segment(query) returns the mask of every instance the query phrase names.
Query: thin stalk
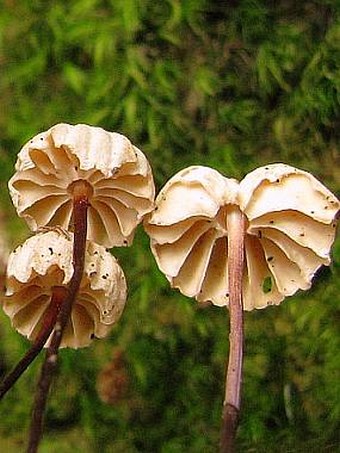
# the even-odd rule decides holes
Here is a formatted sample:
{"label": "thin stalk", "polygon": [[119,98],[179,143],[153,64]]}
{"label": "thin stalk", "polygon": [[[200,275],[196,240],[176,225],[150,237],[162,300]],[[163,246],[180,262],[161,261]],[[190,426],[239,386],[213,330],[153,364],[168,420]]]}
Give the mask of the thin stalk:
{"label": "thin stalk", "polygon": [[27,453],[36,453],[42,435],[44,415],[51,382],[56,370],[58,353],[59,347],[61,343],[63,333],[70,318],[72,307],[78,292],[82,278],[84,269],[87,229],[88,187],[86,182],[79,180],[73,187],[73,215],[74,229],[73,262],[74,272],[72,277],[68,286],[68,293],[61,307],[55,326],[51,341],[46,353],[45,360],[43,364],[39,381],[33,409]]}
{"label": "thin stalk", "polygon": [[65,288],[56,286],[57,287],[52,288],[52,293],[49,305],[44,315],[41,327],[32,345],[25,355],[5,377],[0,385],[0,400],[2,399],[37,356],[50,336],[55,325],[60,308],[65,298]]}
{"label": "thin stalk", "polygon": [[244,251],[245,219],[244,215],[237,206],[232,206],[227,217],[228,243],[228,272],[229,294],[229,312],[230,326],[229,341],[230,345],[229,350],[229,357],[226,377],[225,396],[222,415],[222,423],[220,447],[220,453],[233,453],[235,450],[235,440],[239,417],[241,398],[241,391],[243,356],[243,315],[242,292],[242,284],[244,264]]}

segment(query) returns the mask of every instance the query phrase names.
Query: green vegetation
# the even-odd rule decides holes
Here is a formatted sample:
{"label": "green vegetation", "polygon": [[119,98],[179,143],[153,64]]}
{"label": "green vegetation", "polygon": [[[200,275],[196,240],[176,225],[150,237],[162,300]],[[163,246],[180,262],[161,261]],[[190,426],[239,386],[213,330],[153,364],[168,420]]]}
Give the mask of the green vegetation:
{"label": "green vegetation", "polygon": [[[126,134],[150,159],[158,189],[178,170],[190,164],[210,165],[228,176],[241,178],[252,169],[265,163],[282,161],[312,172],[336,193],[340,188],[339,144],[340,132],[340,10],[337,0],[277,1],[246,0],[223,2],[204,0],[73,0],[4,0],[0,13],[0,170],[1,236],[7,234],[11,247],[29,234],[23,222],[17,219],[11,206],[6,185],[13,171],[16,154],[27,139],[59,122],[87,123]],[[226,357],[228,350],[228,317],[222,309],[200,306],[170,289],[164,277],[160,274],[148,249],[148,240],[141,227],[131,248],[114,251],[126,273],[129,285],[129,300],[125,314],[109,339],[97,341],[91,348],[77,351],[62,350],[59,371],[51,394],[41,452],[215,452],[218,443]],[[334,264],[321,272],[313,289],[283,302],[282,306],[246,314],[246,352],[243,391],[243,409],[238,441],[241,452],[283,452],[336,451],[340,415],[339,342],[340,242],[334,247]],[[24,448],[35,383],[42,357],[26,373],[1,403],[0,450],[12,453]],[[12,331],[7,318],[0,314],[0,372],[7,372],[28,347],[27,341]]]}

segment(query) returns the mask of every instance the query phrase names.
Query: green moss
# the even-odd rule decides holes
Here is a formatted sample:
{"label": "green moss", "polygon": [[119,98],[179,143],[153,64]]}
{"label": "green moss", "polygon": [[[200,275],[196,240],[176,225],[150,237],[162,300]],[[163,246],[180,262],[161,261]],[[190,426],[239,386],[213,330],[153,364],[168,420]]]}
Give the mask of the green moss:
{"label": "green moss", "polygon": [[[89,123],[128,135],[150,158],[158,188],[179,169],[192,164],[210,165],[228,176],[242,178],[250,169],[268,162],[284,161],[312,172],[335,192],[339,190],[338,146],[339,142],[339,13],[336,1],[270,2],[244,0],[224,5],[206,0],[192,0],[160,2],[135,0],[105,1],[95,0],[14,2],[7,0],[0,11],[0,106],[0,147],[1,217],[12,245],[28,235],[22,221],[15,217],[6,189],[17,151],[32,136],[58,122]],[[129,286],[129,302],[122,319],[110,338],[80,352],[62,351],[58,376],[51,396],[42,451],[162,451],[215,451],[218,441],[225,363],[228,350],[228,321],[222,308],[198,309],[195,303],[170,290],[167,281],[158,271],[148,249],[148,239],[140,230],[131,249],[114,250],[126,272]],[[336,373],[339,360],[338,311],[339,277],[338,240],[331,271],[320,276],[313,290],[274,307],[246,315],[246,352],[242,415],[239,444],[242,451],[276,451],[278,445],[285,451],[312,446],[322,451],[334,445],[340,411]],[[16,452],[25,442],[34,385],[40,363],[32,366],[2,403],[0,449]],[[112,360],[112,350],[118,348],[124,353],[129,384],[127,394],[113,407],[101,401],[95,389],[99,371]],[[11,331],[7,318],[0,316],[1,371],[9,370],[28,345]]]}

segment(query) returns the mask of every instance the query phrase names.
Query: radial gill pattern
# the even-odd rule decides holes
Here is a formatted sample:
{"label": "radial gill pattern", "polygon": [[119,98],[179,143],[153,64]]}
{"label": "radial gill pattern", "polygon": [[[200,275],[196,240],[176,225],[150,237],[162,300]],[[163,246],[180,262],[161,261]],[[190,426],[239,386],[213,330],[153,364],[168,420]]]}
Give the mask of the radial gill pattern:
{"label": "radial gill pattern", "polygon": [[9,187],[12,198],[19,215],[25,219],[32,231],[41,226],[51,226],[58,225],[66,229],[72,228],[72,186],[76,180],[85,180],[88,184],[88,190],[90,201],[88,238],[107,247],[129,245],[132,241],[135,229],[145,214],[152,210],[154,198],[154,185],[151,169],[143,153],[138,149],[124,136],[95,127],[84,125],[57,124],[47,131],[36,136],[25,145],[19,153],[16,165],[16,172],[9,182]]}
{"label": "radial gill pattern", "polygon": [[[73,234],[65,232],[59,229],[38,233],[16,249],[9,257],[7,273],[7,289],[3,304],[4,311],[11,319],[13,327],[30,340],[34,340],[42,325],[42,321],[51,301],[53,289],[57,287],[66,287],[72,277],[73,271],[72,259],[73,251]],[[77,348],[89,345],[94,337],[101,338],[106,336],[120,317],[124,308],[127,294],[126,281],[122,270],[115,259],[104,247],[88,241],[85,257],[85,268],[79,291],[73,306],[70,318],[63,335],[61,347],[68,347]]]}
{"label": "radial gill pattern", "polygon": [[228,269],[227,218],[232,205],[238,205],[247,218],[247,228],[245,242],[245,269],[243,283],[243,303],[245,311],[280,303],[285,297],[293,294],[299,289],[308,289],[318,267],[330,264],[330,249],[335,237],[336,217],[339,207],[338,199],[312,175],[284,164],[272,164],[251,172],[240,182],[226,178],[216,171],[205,167],[194,166],[181,171],[168,181],[157,197],[154,211],[145,222],[145,227],[151,239],[151,248],[160,269],[174,287],[179,288],[184,295],[194,297],[199,301],[209,301],[218,306],[228,305]]}

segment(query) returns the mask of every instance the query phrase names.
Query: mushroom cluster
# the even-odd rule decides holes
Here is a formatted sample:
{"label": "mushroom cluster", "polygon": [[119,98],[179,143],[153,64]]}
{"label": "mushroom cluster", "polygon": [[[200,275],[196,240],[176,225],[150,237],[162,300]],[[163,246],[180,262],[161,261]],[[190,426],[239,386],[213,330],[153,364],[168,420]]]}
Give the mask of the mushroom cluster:
{"label": "mushroom cluster", "polygon": [[195,166],[184,169],[171,178],[157,196],[154,210],[145,223],[145,228],[151,239],[151,247],[158,265],[173,287],[178,288],[184,295],[196,298],[198,302],[209,301],[218,306],[228,306],[228,236],[227,219],[235,205],[242,211],[246,218],[245,257],[245,270],[243,280],[243,308],[247,310],[278,304],[287,296],[293,295],[298,289],[308,289],[318,267],[330,264],[330,249],[335,237],[336,219],[340,204],[336,197],[311,174],[284,164],[278,163],[259,168],[251,172],[240,182],[226,178],[211,168]]}
{"label": "mushroom cluster", "polygon": [[[33,342],[41,328],[44,316],[49,306],[54,288],[67,286],[73,274],[72,254],[73,250],[73,234],[62,230],[58,228],[40,232],[28,239],[24,244],[17,247],[10,255],[7,270],[7,284],[6,295],[3,306],[4,311],[10,318],[14,328]],[[79,291],[73,304],[71,315],[63,335],[61,347],[68,347],[77,348],[89,345],[92,339],[105,337],[109,332],[112,326],[119,320],[125,304],[127,291],[125,278],[122,270],[114,257],[102,246],[88,240],[85,255],[85,268]]]}
{"label": "mushroom cluster", "polygon": [[117,133],[108,132],[101,128],[81,124],[75,125],[57,124],[45,132],[39,134],[25,144],[17,156],[16,172],[9,182],[9,190],[18,214],[26,220],[30,228],[35,231],[42,226],[60,226],[69,231],[72,227],[72,192],[74,184],[80,179],[88,183],[89,203],[88,239],[108,247],[130,245],[137,225],[142,221],[144,215],[152,210],[155,191],[151,169],[143,153],[125,137]]}
{"label": "mushroom cluster", "polygon": [[[19,332],[34,341],[43,326],[50,306],[60,299],[66,299],[65,291],[69,291],[76,270],[75,255],[83,256],[84,250],[78,250],[76,244],[81,227],[75,210],[80,208],[85,214],[82,236],[86,242],[84,271],[78,280],[70,318],[63,333],[61,346],[80,347],[87,346],[94,337],[103,337],[107,335],[111,327],[119,318],[125,305],[127,289],[124,274],[116,260],[104,247],[123,246],[131,244],[137,226],[153,208],[155,191],[151,168],[144,154],[125,137],[117,133],[108,132],[101,128],[80,124],[76,125],[58,124],[39,134],[26,143],[18,154],[16,172],[9,182],[9,188],[13,203],[19,215],[25,219],[28,225],[36,234],[15,250],[10,256],[7,272],[7,289],[3,307],[6,314],[11,318],[12,324]],[[62,287],[64,292],[54,297]]]}

